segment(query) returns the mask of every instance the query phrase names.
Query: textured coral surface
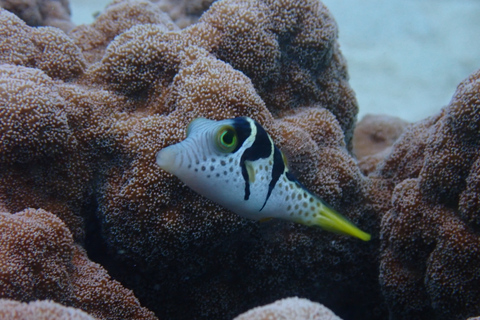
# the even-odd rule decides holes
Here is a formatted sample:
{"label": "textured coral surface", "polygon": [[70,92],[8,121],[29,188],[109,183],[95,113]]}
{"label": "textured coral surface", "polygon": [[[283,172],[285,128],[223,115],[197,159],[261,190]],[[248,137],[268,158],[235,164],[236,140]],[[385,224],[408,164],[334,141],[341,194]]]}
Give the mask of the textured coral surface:
{"label": "textured coral surface", "polygon": [[67,0],[19,0],[0,0],[0,8],[3,8],[13,13],[18,16],[30,26],[51,26],[59,28],[65,31],[71,30],[74,26],[70,19],[70,14],[69,1]]}
{"label": "textured coral surface", "polygon": [[479,169],[480,157],[480,69],[461,83],[448,106],[438,115],[416,124],[401,137],[377,174],[384,177],[398,181],[392,196],[392,208],[384,217],[382,223],[382,245],[380,279],[384,294],[394,319],[463,319],[480,313],[480,243],[479,215],[480,183]]}
{"label": "textured coral surface", "polygon": [[182,28],[184,28],[198,21],[198,20],[205,10],[206,11],[215,0],[156,0],[152,2],[158,3],[161,10],[169,13],[170,17],[175,21],[175,24]]}
{"label": "textured coral surface", "polygon": [[[41,209],[27,209],[16,214],[0,213],[0,298],[27,301],[42,300],[47,299],[84,310],[99,319],[156,319],[151,312],[141,307],[132,292],[122,287],[120,283],[110,278],[105,270],[99,265],[90,261],[83,249],[74,244],[70,231],[60,219],[54,215]],[[7,317],[9,308],[3,302],[0,306],[0,314],[6,312]],[[34,308],[42,309],[42,305],[38,305]]]}
{"label": "textured coral surface", "polygon": [[94,320],[96,319],[81,310],[63,306],[57,303],[48,300],[40,301],[36,301],[28,303],[23,303],[16,301],[4,299],[0,299],[0,318],[4,320]]}
{"label": "textured coral surface", "polygon": [[393,144],[406,129],[409,123],[399,118],[386,115],[366,115],[362,120],[357,123],[354,133],[353,142],[353,151],[358,160],[358,164],[364,174],[368,174],[375,171],[377,165],[391,152]]}
{"label": "textured coral surface", "polygon": [[[480,128],[478,72],[461,84],[450,105],[440,114],[409,126],[398,120],[375,120],[355,139],[356,151],[365,150],[359,163],[351,152],[357,107],[337,41],[337,25],[326,8],[318,0],[254,1],[233,0],[215,1],[197,22],[181,30],[160,8],[166,4],[129,0],[113,2],[92,25],[79,26],[67,33],[52,27],[31,27],[6,10],[0,10],[0,209],[18,214],[2,214],[4,232],[0,234],[2,297],[24,301],[47,299],[81,309],[98,318],[154,318],[124,286],[132,290],[141,303],[163,319],[230,319],[249,309],[290,296],[299,296],[320,302],[344,319],[465,318],[479,313],[478,255],[480,163],[477,155]],[[216,120],[247,115],[262,124],[287,156],[292,170],[303,184],[374,237],[368,243],[283,221],[255,222],[240,217],[199,196],[155,165],[155,153],[183,139],[188,122],[200,116]]]}
{"label": "textured coral surface", "polygon": [[314,320],[342,320],[333,313],[333,312],[321,304],[310,301],[307,299],[302,299],[294,297],[280,300],[268,305],[258,307],[238,316],[233,320],[267,320],[271,319],[284,320],[301,320],[305,319]]}

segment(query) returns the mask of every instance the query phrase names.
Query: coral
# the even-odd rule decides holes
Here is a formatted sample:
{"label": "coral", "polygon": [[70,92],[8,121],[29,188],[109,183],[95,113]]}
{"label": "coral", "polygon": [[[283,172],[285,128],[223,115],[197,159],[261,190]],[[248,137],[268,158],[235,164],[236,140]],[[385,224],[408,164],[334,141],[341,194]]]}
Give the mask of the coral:
{"label": "coral", "polygon": [[68,264],[73,256],[71,233],[57,217],[43,210],[28,209],[23,212],[13,215],[3,212],[0,217],[1,235],[0,243],[1,257],[1,290],[0,297],[27,301],[49,298],[61,302],[66,302],[63,296],[68,296],[70,289],[68,275],[73,267]]}
{"label": "coral", "polygon": [[58,93],[52,90],[52,80],[42,72],[38,70],[28,68],[3,65],[0,71],[0,81],[2,89],[0,116],[3,124],[0,129],[1,145],[1,162],[17,162],[24,163],[48,155],[52,155],[59,152],[59,146],[66,143],[72,138],[68,125],[66,115],[62,108],[62,100]]}
{"label": "coral", "polygon": [[212,52],[215,56],[243,72],[250,78],[258,93],[274,116],[281,117],[287,115],[299,107],[316,106],[326,108],[335,115],[344,133],[347,146],[350,150],[354,126],[358,109],[353,90],[349,87],[345,61],[341,55],[337,41],[338,34],[337,25],[326,7],[320,1],[244,1],[228,0],[214,3],[210,8],[199,20],[200,29],[204,23],[215,29],[219,33],[213,39]]}
{"label": "coral", "polygon": [[[1,19],[6,41],[0,43],[1,50],[8,53],[1,66],[2,116],[8,120],[1,142],[0,201],[9,212],[20,211],[27,207],[40,207],[53,213],[68,226],[77,244],[67,246],[69,255],[63,264],[71,269],[65,276],[69,290],[86,286],[82,293],[89,292],[92,274],[104,285],[91,296],[71,295],[68,306],[81,302],[92,316],[103,318],[99,304],[108,298],[132,305],[119,290],[109,287],[110,282],[101,268],[89,262],[79,245],[85,246],[91,257],[104,265],[114,277],[133,290],[142,302],[163,318],[230,318],[255,306],[296,294],[320,301],[344,318],[377,319],[386,317],[377,278],[378,264],[379,226],[391,187],[388,183],[363,176],[350,152],[357,104],[347,81],[346,66],[338,48],[336,24],[326,8],[318,1],[227,1],[215,2],[196,24],[180,30],[159,9],[159,5],[144,1],[120,1],[112,3],[93,25],[76,27],[67,35],[51,28],[33,29],[11,14],[1,11]],[[373,240],[368,243],[281,221],[273,221],[262,224],[243,219],[194,193],[154,164],[157,150],[183,139],[188,122],[200,116],[216,119],[249,116],[261,123],[288,157],[292,168],[302,183],[373,236]],[[105,312],[124,311],[119,304],[104,304]]]}
{"label": "coral", "polygon": [[0,0],[0,8],[3,8],[15,14],[30,26],[50,26],[62,29],[63,31],[67,32],[74,27],[73,23],[70,20],[69,0],[63,0],[58,1],[52,0],[31,0],[27,1],[15,0]]}
{"label": "coral", "polygon": [[[352,239],[339,239],[330,250],[320,245],[338,237],[279,222],[264,230],[251,221],[243,220],[193,193],[174,178],[158,170],[154,163],[155,154],[159,149],[182,139],[188,122],[199,116],[215,119],[248,116],[255,118],[271,131],[276,142],[290,155],[298,173],[303,173],[303,167],[311,168],[300,178],[312,189],[343,210],[356,222],[366,221],[362,216],[375,213],[357,205],[365,196],[362,187],[366,183],[346,150],[343,133],[333,115],[327,109],[315,108],[298,109],[298,113],[275,121],[245,76],[201,49],[194,47],[183,49],[185,57],[176,65],[180,45],[176,34],[163,35],[154,31],[155,26],[140,26],[131,29],[116,39],[109,47],[103,64],[91,69],[93,79],[100,79],[113,73],[109,70],[124,53],[116,43],[123,44],[125,39],[141,39],[141,43],[148,43],[145,36],[162,41],[155,48],[167,47],[173,54],[162,54],[160,69],[174,71],[161,73],[154,83],[145,80],[159,68],[152,64],[141,69],[148,76],[138,77],[136,72],[125,72],[117,75],[108,87],[129,96],[132,90],[147,92],[161,92],[160,97],[145,104],[158,114],[141,117],[130,116],[116,123],[116,130],[126,138],[122,143],[134,158],[127,167],[112,170],[104,195],[100,202],[104,234],[110,245],[119,252],[118,259],[126,259],[128,265],[137,264],[136,272],[151,281],[140,283],[123,274],[129,267],[120,267],[115,274],[133,288],[148,306],[165,317],[178,318],[190,318],[200,313],[208,317],[228,317],[268,299],[278,299],[297,287],[303,287],[306,294],[312,297],[319,294],[313,283],[323,282],[325,287],[335,287],[330,297],[341,295],[343,280],[346,285],[362,287],[365,282],[375,282],[373,273],[354,284],[354,274],[367,273],[367,265],[373,266],[375,259],[368,245],[352,244],[356,248],[346,246]],[[343,260],[362,261],[341,271],[330,264]],[[282,239],[273,235],[278,232],[292,238],[292,246],[304,248],[293,252]],[[303,261],[313,273],[297,271],[295,278],[288,275],[296,268],[302,270],[297,261]],[[179,314],[179,303],[188,297],[189,313]],[[135,50],[129,61],[142,61],[148,57],[140,57],[141,52]],[[247,250],[239,257],[230,254],[240,246]],[[232,275],[243,275],[236,285],[230,284]],[[238,237],[257,238],[246,246]],[[290,137],[303,137],[301,152],[296,141]],[[367,229],[374,231],[376,222],[373,218]],[[247,294],[245,290],[250,290],[250,299],[239,299]],[[258,283],[259,270],[263,270],[260,277],[266,282]],[[313,279],[311,284],[304,284],[304,278]],[[134,48],[135,40],[129,40],[128,46]],[[278,291],[272,296],[271,287],[276,286]],[[359,297],[358,307],[367,301]],[[162,309],[157,309],[159,301],[163,301]],[[162,89],[162,83],[170,84],[166,89]],[[225,272],[210,273],[219,268]],[[347,281],[343,273],[348,271],[349,275]],[[325,272],[318,271],[322,264]],[[205,294],[210,297],[205,304]],[[278,252],[273,258],[270,252]],[[276,273],[269,272],[274,266]],[[372,289],[370,295],[378,294]],[[332,298],[333,305],[338,301]]]}
{"label": "coral", "polygon": [[461,319],[478,314],[480,310],[479,269],[480,236],[478,226],[479,163],[480,91],[480,69],[460,84],[449,105],[438,115],[416,124],[404,133],[395,144],[392,151],[376,174],[397,182],[392,197],[392,209],[383,217],[380,279],[383,291],[393,319],[418,318]]}
{"label": "coral", "polygon": [[[125,132],[130,132],[129,142],[138,154],[146,155],[133,161],[130,167],[122,172],[113,172],[103,199],[100,203],[105,237],[116,250],[119,259],[126,259],[128,265],[136,264],[136,268],[120,267],[111,270],[115,275],[136,289],[137,294],[151,308],[167,318],[190,318],[202,313],[206,317],[227,318],[254,305],[294,293],[321,299],[339,310],[348,305],[350,313],[359,313],[369,301],[367,297],[377,296],[376,283],[374,243],[364,244],[314,229],[277,221],[262,225],[242,219],[193,193],[174,178],[156,170],[152,160],[159,143],[170,144],[173,139],[180,140],[184,133],[176,130],[195,109],[207,113],[202,104],[191,104],[206,101],[196,99],[197,84],[207,80],[203,78],[208,61],[217,63],[214,59],[208,57],[187,71],[188,79],[183,80],[190,91],[185,96],[193,99],[179,103],[177,109],[165,119],[151,116],[146,119],[131,121],[134,126],[125,128]],[[275,129],[274,139],[282,144],[283,149],[308,161],[309,173],[302,176],[302,181],[368,230],[374,232],[377,222],[374,211],[362,205],[366,197],[363,192],[366,183],[348,153],[331,142],[343,139],[340,128],[332,120],[333,116],[324,109],[306,111],[294,121],[310,118],[317,126],[310,128],[311,132],[323,131],[336,133],[323,139],[332,145],[322,151],[309,134],[289,122],[293,117],[270,124]],[[225,76],[240,76],[236,81],[228,81],[229,85],[226,89],[221,80],[208,86],[209,90],[230,91],[244,97],[231,114],[209,115],[220,118],[235,116],[237,112],[249,115],[255,108],[242,109],[249,91],[244,91],[240,75],[227,68],[221,73]],[[149,280],[141,282],[128,276],[132,271]],[[303,138],[304,147],[300,151],[292,136]],[[348,301],[339,300],[345,291],[359,292],[351,295]],[[189,304],[189,310],[180,312],[179,300]],[[160,300],[164,306],[169,305],[171,309],[156,309]],[[368,224],[364,218],[367,214],[373,217]],[[255,96],[250,96],[252,102],[259,101]],[[232,83],[239,85],[230,88]]]}
{"label": "coral", "polygon": [[162,12],[159,5],[145,0],[134,1],[130,0],[125,1],[114,1],[107,6],[105,13],[101,15],[90,25],[80,25],[71,30],[69,34],[83,53],[88,62],[92,63],[98,61],[103,57],[105,49],[113,39],[133,26],[137,25],[154,24],[162,28],[162,32],[179,30],[166,13]]}
{"label": "coral", "polygon": [[459,213],[461,218],[471,227],[478,232],[480,229],[480,215],[478,214],[480,211],[480,160],[478,157],[471,167],[468,175],[465,182],[466,186],[464,190],[460,193],[459,198]]}
{"label": "coral", "polygon": [[0,9],[0,53],[0,63],[19,65],[27,67],[37,68],[43,71],[49,76],[55,79],[70,80],[77,77],[82,74],[86,67],[86,62],[81,51],[67,35],[59,29],[51,27],[45,27],[33,28],[29,27],[22,21],[4,9]]}
{"label": "coral", "polygon": [[353,140],[353,150],[358,160],[358,164],[363,173],[367,175],[376,169],[376,165],[386,157],[391,150],[392,145],[407,128],[408,123],[397,117],[393,117],[386,115],[373,115],[367,114],[361,121],[357,123],[354,133]]}
{"label": "coral", "polygon": [[84,250],[74,244],[70,232],[62,221],[54,215],[43,210],[27,209],[16,214],[0,213],[0,298],[27,301],[50,299],[63,304],[81,309],[100,319],[155,319],[152,313],[142,308],[131,292],[121,286],[118,282],[111,279],[102,267],[88,259]]}
{"label": "coral", "polygon": [[469,77],[460,84],[449,105],[445,110],[445,115],[432,128],[432,132],[427,142],[424,165],[420,174],[420,182],[422,190],[431,200],[456,207],[460,193],[465,189],[467,177],[475,160],[479,158],[480,134],[480,70]]}
{"label": "coral", "polygon": [[180,28],[184,28],[197,22],[202,13],[207,10],[214,1],[215,0],[157,0],[153,2],[157,2],[162,11],[168,12],[170,16],[174,21]]}
{"label": "coral", "polygon": [[334,313],[324,306],[318,303],[313,302],[307,299],[302,299],[294,297],[295,298],[288,298],[277,301],[271,304],[255,308],[238,316],[233,320],[264,320],[275,319],[282,320],[280,319],[301,320],[342,320],[334,314]]}
{"label": "coral", "polygon": [[[114,120],[104,116],[110,114],[107,105],[119,103],[119,99],[101,90],[85,90],[77,86],[55,82],[40,70],[20,66],[0,65],[0,80],[2,93],[0,114],[3,124],[0,130],[0,162],[3,169],[0,174],[3,183],[0,186],[0,197],[10,212],[19,211],[29,206],[40,207],[56,213],[66,222],[77,240],[82,240],[84,231],[79,212],[87,203],[94,177],[94,171],[98,164],[96,160],[106,155],[111,144],[106,130]],[[88,122],[93,126],[88,131],[84,130]]]}
{"label": "coral", "polygon": [[36,301],[28,303],[22,303],[22,302],[4,299],[0,299],[0,318],[4,320],[80,320],[94,320],[96,319],[79,309],[62,306],[62,305],[48,300],[40,301]]}

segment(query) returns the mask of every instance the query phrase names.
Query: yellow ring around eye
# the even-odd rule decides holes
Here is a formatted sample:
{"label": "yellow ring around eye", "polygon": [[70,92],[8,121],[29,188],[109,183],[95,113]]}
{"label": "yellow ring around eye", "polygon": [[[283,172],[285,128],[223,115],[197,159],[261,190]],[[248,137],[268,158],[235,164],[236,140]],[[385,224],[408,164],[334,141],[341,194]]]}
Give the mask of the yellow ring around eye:
{"label": "yellow ring around eye", "polygon": [[237,146],[238,141],[237,140],[237,135],[235,129],[231,126],[223,126],[218,130],[217,135],[216,143],[218,148],[223,152],[232,152]]}

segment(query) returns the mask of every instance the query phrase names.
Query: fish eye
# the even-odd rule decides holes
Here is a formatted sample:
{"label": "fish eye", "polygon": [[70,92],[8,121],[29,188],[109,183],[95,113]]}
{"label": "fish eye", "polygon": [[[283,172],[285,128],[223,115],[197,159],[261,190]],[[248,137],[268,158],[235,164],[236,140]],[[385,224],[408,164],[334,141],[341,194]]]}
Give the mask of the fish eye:
{"label": "fish eye", "polygon": [[231,152],[236,149],[237,143],[237,135],[235,129],[231,126],[223,126],[218,130],[217,135],[217,145],[222,152]]}

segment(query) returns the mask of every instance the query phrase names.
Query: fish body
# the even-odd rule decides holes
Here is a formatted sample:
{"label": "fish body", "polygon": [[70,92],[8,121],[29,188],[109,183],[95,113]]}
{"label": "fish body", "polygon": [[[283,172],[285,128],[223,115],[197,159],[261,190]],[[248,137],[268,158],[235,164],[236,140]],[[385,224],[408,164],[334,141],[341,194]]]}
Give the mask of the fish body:
{"label": "fish body", "polygon": [[164,148],[157,153],[156,162],[164,170],[176,176],[193,190],[243,217],[256,220],[266,220],[272,218],[278,218],[312,226],[319,226],[327,230],[356,237],[366,241],[370,240],[370,235],[362,231],[308,190],[289,171],[286,158],[260,124],[250,118],[242,117],[217,121],[199,118],[192,121],[187,129],[187,138],[181,142]]}

